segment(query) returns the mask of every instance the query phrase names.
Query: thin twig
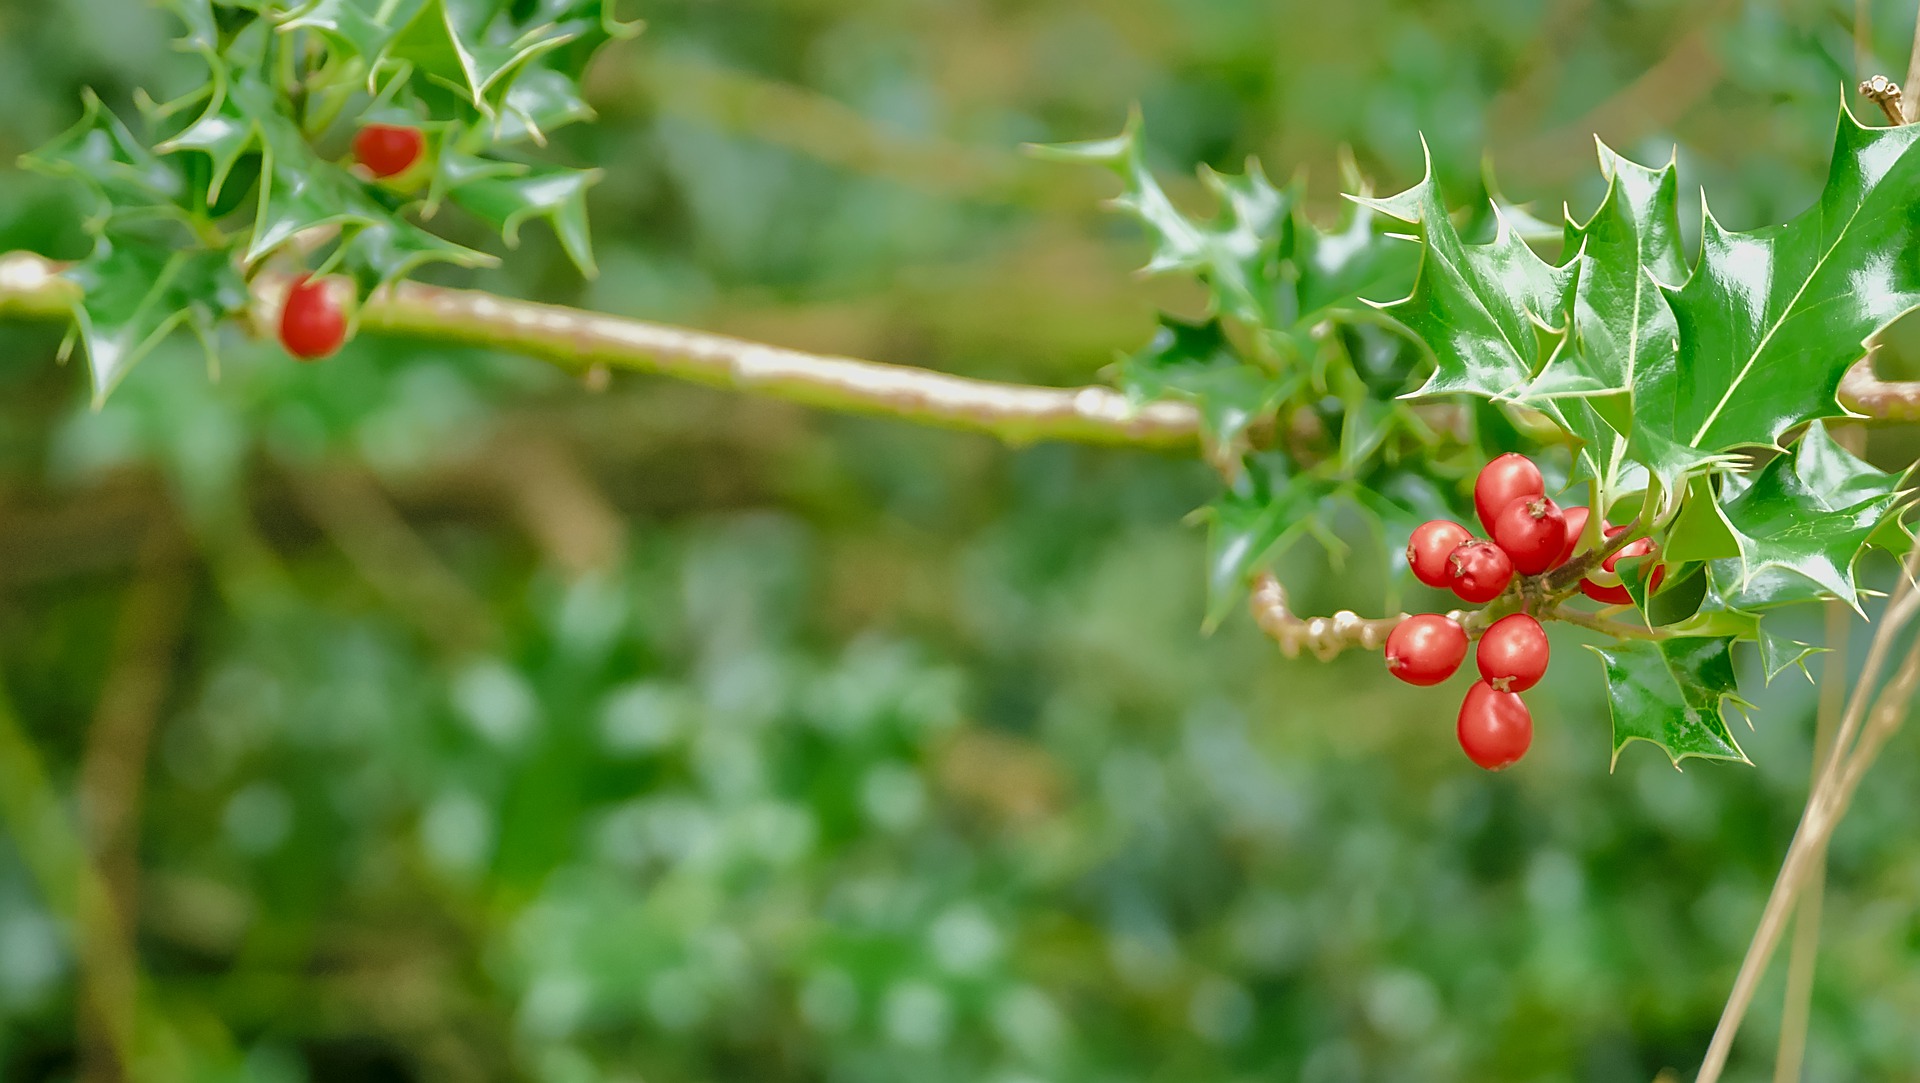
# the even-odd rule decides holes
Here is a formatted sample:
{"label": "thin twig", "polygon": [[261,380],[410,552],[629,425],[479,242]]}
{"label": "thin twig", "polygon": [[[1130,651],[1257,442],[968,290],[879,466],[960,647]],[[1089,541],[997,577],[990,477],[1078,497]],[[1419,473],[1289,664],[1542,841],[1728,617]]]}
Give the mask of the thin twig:
{"label": "thin twig", "polygon": [[[1826,868],[1824,846],[1813,860],[1814,866],[1793,915],[1794,929],[1789,955],[1780,1034],[1775,1063],[1775,1083],[1800,1083],[1810,1016],[1813,981],[1817,963]],[[1853,611],[1841,601],[1826,602],[1826,642],[1829,652],[1824,656],[1816,720],[1809,794],[1831,759],[1838,720],[1846,700],[1846,645]]]}
{"label": "thin twig", "polygon": [[[1920,562],[1919,546],[1903,565],[1900,581],[1883,615],[1835,737],[1834,751],[1816,783],[1759,921],[1695,1083],[1716,1083],[1724,1069],[1735,1036],[1813,866],[1813,856],[1823,850],[1865,765],[1855,769],[1855,761],[1871,752],[1864,738],[1858,751],[1850,748],[1866,715],[1870,692],[1877,686],[1894,639],[1920,609],[1920,594],[1915,594],[1913,577]],[[1911,668],[1920,680],[1920,646],[1919,642],[1900,673],[1875,705],[1875,741],[1884,741],[1905,713],[1905,698],[1887,698],[1901,690]],[[1882,718],[1889,710],[1895,719],[1889,723]]]}
{"label": "thin twig", "polygon": [[[1920,87],[1920,18],[1917,18],[1905,84],[1909,87]],[[1920,118],[1920,101],[1907,102],[1903,111],[1906,123],[1912,123]]]}
{"label": "thin twig", "polygon": [[1561,606],[1554,606],[1539,615],[1544,619],[1560,621],[1618,638],[1649,640],[1655,641],[1675,638],[1675,633],[1668,629],[1647,627],[1630,623],[1610,620]]}

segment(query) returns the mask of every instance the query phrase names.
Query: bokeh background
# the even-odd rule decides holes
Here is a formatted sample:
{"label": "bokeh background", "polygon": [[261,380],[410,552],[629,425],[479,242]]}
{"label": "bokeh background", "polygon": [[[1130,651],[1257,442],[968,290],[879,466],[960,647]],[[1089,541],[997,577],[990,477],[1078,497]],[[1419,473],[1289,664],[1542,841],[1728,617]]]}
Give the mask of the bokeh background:
{"label": "bokeh background", "polygon": [[[1613,771],[1598,665],[1568,637],[1533,704],[1539,735],[1525,763],[1496,777],[1469,766],[1451,736],[1454,696],[1389,683],[1375,658],[1285,662],[1242,616],[1201,636],[1202,534],[1182,518],[1214,491],[1206,468],[1177,456],[994,442],[630,377],[597,394],[528,359],[366,340],[316,367],[233,337],[214,380],[189,342],[162,349],[98,412],[51,325],[0,329],[0,1079],[111,1079],[110,1036],[137,1034],[149,1079],[319,1081],[1075,1081],[1644,1080],[1697,1065],[1805,794],[1815,689],[1793,674],[1761,692],[1746,766],[1671,767],[1651,746],[1630,747]],[[1812,201],[1841,99],[1866,74],[1905,75],[1911,3],[1613,0],[648,0],[644,36],[606,51],[588,80],[602,122],[557,137],[554,156],[608,171],[591,204],[603,275],[586,284],[536,230],[484,287],[799,346],[1033,383],[1084,383],[1192,295],[1132,276],[1145,245],[1097,206],[1112,178],[1021,157],[1019,143],[1109,136],[1138,102],[1167,182],[1190,198],[1194,163],[1304,171],[1330,213],[1343,146],[1387,190],[1418,180],[1423,132],[1443,181],[1471,192],[1490,153],[1506,194],[1549,218],[1598,198],[1591,135],[1648,162],[1678,148],[1683,178],[1735,229],[1781,220]],[[1807,1079],[1920,1076],[1920,848],[1913,822],[1920,761],[1908,740],[1889,749],[1836,840]],[[0,0],[0,163],[71,124],[84,86],[118,105],[201,77],[164,13],[132,0]],[[0,167],[0,249],[83,252],[73,191]],[[1339,569],[1309,551],[1289,558],[1288,579],[1313,608],[1378,595],[1385,557],[1362,547]],[[1775,968],[1728,1078],[1768,1080],[1782,984]],[[101,936],[89,900],[104,892],[133,918],[129,943]],[[136,982],[133,1018],[104,1020],[76,1005]],[[1876,434],[1877,455],[1912,460],[1897,434]]]}

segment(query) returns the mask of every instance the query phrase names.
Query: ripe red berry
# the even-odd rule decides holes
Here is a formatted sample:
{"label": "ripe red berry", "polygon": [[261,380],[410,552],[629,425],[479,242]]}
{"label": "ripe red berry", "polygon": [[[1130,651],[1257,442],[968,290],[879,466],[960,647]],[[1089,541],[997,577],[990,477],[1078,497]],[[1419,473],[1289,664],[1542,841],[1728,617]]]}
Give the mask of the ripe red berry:
{"label": "ripe red berry", "polygon": [[1476,651],[1476,664],[1483,678],[1494,690],[1517,693],[1530,689],[1543,677],[1548,665],[1550,654],[1548,638],[1539,622],[1529,614],[1517,613],[1498,620],[1483,635]]}
{"label": "ripe red berry", "polygon": [[417,128],[380,124],[367,124],[358,131],[353,142],[354,156],[377,178],[390,178],[406,171],[421,157],[424,149],[424,137]]}
{"label": "ripe red berry", "polygon": [[[1629,604],[1634,600],[1625,585],[1596,583],[1590,577],[1581,581],[1580,590],[1588,597],[1600,602],[1613,605]],[[1651,538],[1641,538],[1627,545],[1601,562],[1601,568],[1608,573],[1615,573],[1617,563],[1620,559],[1648,555],[1656,550]],[[1664,577],[1664,566],[1655,566],[1647,588],[1649,594],[1659,589]],[[1606,529],[1606,536],[1610,538],[1622,532],[1625,527],[1611,527]]]}
{"label": "ripe red berry", "polygon": [[1484,467],[1476,480],[1474,496],[1477,515],[1490,537],[1493,533],[1495,519],[1512,501],[1521,497],[1545,495],[1544,481],[1538,468],[1527,458],[1516,453],[1508,453],[1495,458]]}
{"label": "ripe red berry", "polygon": [[1565,543],[1553,566],[1558,567],[1570,560],[1576,552],[1590,516],[1590,509],[1583,505],[1564,509],[1563,514],[1566,527]]}
{"label": "ripe red berry", "polygon": [[1418,686],[1429,686],[1443,682],[1457,670],[1465,656],[1468,645],[1467,632],[1455,621],[1442,615],[1424,614],[1411,617],[1399,623],[1390,634],[1385,647],[1386,664],[1391,673],[1402,680]]}
{"label": "ripe red berry", "polygon": [[1542,495],[1517,498],[1508,504],[1496,517],[1492,530],[1493,539],[1510,557],[1516,571],[1525,575],[1537,575],[1551,569],[1565,545],[1566,517],[1555,502]]}
{"label": "ripe red berry", "polygon": [[340,302],[326,281],[303,275],[294,280],[288,290],[281,315],[279,330],[280,340],[289,354],[302,361],[320,360],[336,352],[345,341],[347,321]]}
{"label": "ripe red berry", "polygon": [[1407,547],[1407,561],[1417,579],[1427,586],[1444,589],[1451,587],[1451,568],[1447,560],[1457,547],[1472,538],[1471,532],[1459,524],[1443,520],[1434,520],[1421,525],[1413,533]]}
{"label": "ripe red berry", "polygon": [[1491,601],[1505,590],[1513,575],[1513,563],[1504,550],[1491,543],[1475,539],[1462,544],[1449,555],[1450,575],[1449,584],[1455,593],[1464,600],[1475,604]]}
{"label": "ripe red berry", "polygon": [[1457,736],[1462,749],[1473,762],[1486,770],[1500,770],[1518,761],[1529,749],[1532,733],[1532,722],[1530,712],[1518,694],[1496,690],[1484,681],[1476,681],[1467,692],[1458,717]]}

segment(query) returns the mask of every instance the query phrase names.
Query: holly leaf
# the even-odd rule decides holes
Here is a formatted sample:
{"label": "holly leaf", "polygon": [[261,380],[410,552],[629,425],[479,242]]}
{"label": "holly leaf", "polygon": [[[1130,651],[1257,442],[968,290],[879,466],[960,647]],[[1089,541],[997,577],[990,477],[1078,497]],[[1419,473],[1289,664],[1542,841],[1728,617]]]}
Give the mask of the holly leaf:
{"label": "holly leaf", "polygon": [[187,184],[180,170],[147,147],[91,90],[83,92],[84,111],[80,120],[54,140],[21,158],[21,166],[51,176],[79,180],[97,195],[101,206],[96,222],[102,226],[111,221],[158,217],[186,221]]}
{"label": "holly leaf", "polygon": [[1383,308],[1427,344],[1434,354],[1435,370],[1419,394],[1465,392],[1492,398],[1508,398],[1524,390],[1538,367],[1560,343],[1565,327],[1564,314],[1579,271],[1574,261],[1558,268],[1542,260],[1500,214],[1494,239],[1484,245],[1465,243],[1441,200],[1429,161],[1426,177],[1412,189],[1386,198],[1349,197],[1416,228],[1423,243],[1420,266],[1410,295]]}
{"label": "holly leaf", "polygon": [[179,326],[188,325],[206,342],[219,319],[246,310],[249,292],[229,252],[161,245],[142,238],[122,237],[105,230],[98,235],[93,253],[66,273],[81,289],[73,313],[88,363],[96,405],[101,404],[135,364]]}
{"label": "holly leaf", "polygon": [[582,170],[556,167],[508,166],[513,171],[472,167],[462,181],[449,183],[447,191],[450,200],[498,230],[509,247],[517,246],[519,227],[529,218],[547,219],[566,253],[583,275],[590,278],[596,275],[587,215],[586,192],[604,175],[597,169]]}
{"label": "holly leaf", "polygon": [[1853,567],[1868,542],[1902,501],[1901,475],[1877,470],[1837,445],[1820,422],[1810,425],[1792,452],[1769,461],[1746,485],[1731,474],[1719,497],[1720,511],[1738,555],[1711,563],[1708,572],[1723,603],[1733,608],[1750,609],[1791,600],[1839,599],[1859,610]]}
{"label": "holly leaf", "polygon": [[1828,648],[1818,647],[1794,639],[1776,630],[1777,621],[1758,619],[1755,637],[1761,659],[1765,682],[1768,686],[1777,675],[1792,666],[1798,666],[1811,683],[1815,679],[1804,662],[1811,655],[1824,652]]}
{"label": "holly leaf", "polygon": [[1863,355],[1865,339],[1920,303],[1920,221],[1911,210],[1920,197],[1920,130],[1910,127],[1866,129],[1843,108],[1828,179],[1817,203],[1791,222],[1747,232],[1729,232],[1706,214],[1700,260],[1683,287],[1665,290],[1679,336],[1671,365],[1641,366],[1635,373],[1632,453],[1657,474],[1670,478],[1690,468],[1684,457],[1715,454],[1746,446],[1776,446],[1785,431],[1806,421],[1841,414],[1834,395],[1843,372]]}
{"label": "holly leaf", "polygon": [[494,36],[505,28],[505,20],[494,20],[501,6],[489,0],[426,0],[386,42],[375,65],[379,67],[405,66],[411,70],[414,80],[453,89],[484,115],[492,118],[516,76],[535,59],[579,37],[588,27],[578,20],[539,22],[505,41]]}
{"label": "holly leaf", "polygon": [[1195,516],[1208,523],[1207,570],[1208,599],[1204,627],[1210,632],[1238,605],[1254,575],[1270,567],[1292,544],[1307,536],[1317,537],[1335,553],[1343,548],[1328,524],[1330,502],[1336,485],[1309,475],[1294,474],[1283,456],[1255,455],[1233,486]]}
{"label": "holly leaf", "polygon": [[574,123],[594,120],[596,114],[581,96],[573,80],[549,68],[533,66],[519,77],[505,95],[503,108],[495,132],[495,140],[503,145],[530,141],[544,146],[547,133]]}
{"label": "holly leaf", "polygon": [[1145,348],[1122,359],[1118,367],[1118,384],[1132,399],[1142,402],[1173,398],[1194,402],[1200,408],[1203,425],[1216,460],[1227,461],[1244,449],[1246,433],[1252,424],[1273,414],[1302,380],[1297,373],[1290,382],[1242,361],[1229,342],[1218,320],[1192,324],[1164,314],[1154,338]]}
{"label": "holly leaf", "polygon": [[310,0],[293,11],[278,24],[284,32],[307,28],[319,34],[336,54],[350,58],[363,58],[370,61],[380,55],[396,32],[377,17],[377,5],[356,0]]}
{"label": "holly leaf", "polygon": [[1594,214],[1584,223],[1567,222],[1564,248],[1575,253],[1578,274],[1572,300],[1572,329],[1567,348],[1555,354],[1528,390],[1529,397],[1592,396],[1604,415],[1622,431],[1630,427],[1631,409],[1627,400],[1639,370],[1666,363],[1675,349],[1677,329],[1659,285],[1680,283],[1686,277],[1680,244],[1674,164],[1653,171],[1623,158],[1599,144],[1602,171],[1609,181],[1607,194]]}
{"label": "holly leaf", "polygon": [[1219,213],[1211,220],[1192,219],[1175,206],[1144,161],[1141,115],[1135,110],[1121,134],[1110,139],[1030,148],[1036,155],[1059,161],[1079,162],[1104,166],[1120,177],[1125,187],[1109,204],[1137,218],[1153,240],[1153,251],[1144,273],[1186,272],[1198,277],[1211,289],[1214,311],[1259,326],[1275,327],[1281,324],[1274,306],[1279,270],[1280,232],[1288,222],[1294,195],[1271,185],[1256,162],[1249,161],[1247,171],[1236,178],[1203,168],[1200,178],[1219,203]]}
{"label": "holly leaf", "polygon": [[1613,732],[1613,762],[1616,766],[1622,749],[1634,740],[1650,742],[1666,752],[1676,767],[1687,757],[1750,763],[1732,736],[1724,718],[1726,702],[1740,703],[1730,647],[1732,638],[1716,638],[1673,638],[1654,641],[1624,641],[1604,647],[1588,645],[1602,660],[1609,693]]}

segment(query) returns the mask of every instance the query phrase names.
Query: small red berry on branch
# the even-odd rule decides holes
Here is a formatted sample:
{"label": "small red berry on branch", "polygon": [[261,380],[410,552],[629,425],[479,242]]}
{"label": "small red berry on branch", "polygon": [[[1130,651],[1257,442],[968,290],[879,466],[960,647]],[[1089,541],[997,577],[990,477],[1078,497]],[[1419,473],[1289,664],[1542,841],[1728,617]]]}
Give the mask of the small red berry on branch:
{"label": "small red berry on branch", "polygon": [[1514,570],[1511,558],[1497,545],[1474,538],[1458,546],[1449,557],[1450,573],[1449,584],[1457,596],[1468,602],[1478,604],[1491,601],[1504,591],[1512,579]]}
{"label": "small red berry on branch", "polygon": [[367,124],[357,132],[353,141],[354,157],[378,179],[387,179],[405,172],[419,160],[424,150],[424,136],[417,128],[382,124]]}
{"label": "small red berry on branch", "polygon": [[1534,687],[1546,672],[1551,654],[1548,638],[1538,619],[1524,613],[1516,613],[1498,620],[1483,634],[1476,652],[1476,661],[1480,674],[1491,687],[1499,691],[1522,692]]}
{"label": "small red berry on branch", "polygon": [[1543,476],[1532,461],[1516,453],[1508,453],[1495,458],[1482,469],[1476,480],[1474,494],[1476,512],[1489,537],[1494,534],[1496,517],[1512,502],[1522,497],[1544,496],[1545,492]]}
{"label": "small red berry on branch", "polygon": [[1442,589],[1451,589],[1452,572],[1448,559],[1455,549],[1472,538],[1471,532],[1459,524],[1443,520],[1434,520],[1421,525],[1413,533],[1407,547],[1407,561],[1416,578],[1427,586]]}
{"label": "small red berry on branch", "polygon": [[279,322],[279,338],[287,352],[301,361],[314,361],[333,355],[346,340],[347,318],[340,299],[328,281],[301,275],[289,286]]}
{"label": "small red berry on branch", "polygon": [[1566,518],[1556,503],[1543,495],[1515,498],[1497,516],[1491,530],[1493,540],[1511,559],[1515,570],[1524,575],[1537,575],[1552,569],[1565,546]]}
{"label": "small red berry on branch", "polygon": [[1443,682],[1456,671],[1464,659],[1468,645],[1467,633],[1456,621],[1442,615],[1424,614],[1410,617],[1394,627],[1385,646],[1386,665],[1391,673],[1402,680],[1418,686],[1429,686]]}
{"label": "small red berry on branch", "polygon": [[1496,690],[1484,681],[1476,681],[1467,692],[1458,716],[1457,737],[1464,752],[1477,765],[1488,770],[1500,770],[1520,760],[1530,746],[1533,728],[1530,712],[1518,694]]}

